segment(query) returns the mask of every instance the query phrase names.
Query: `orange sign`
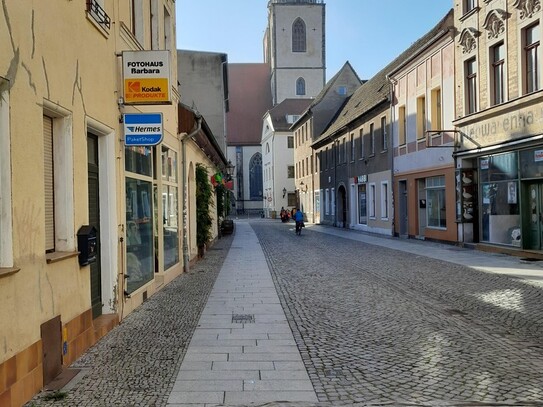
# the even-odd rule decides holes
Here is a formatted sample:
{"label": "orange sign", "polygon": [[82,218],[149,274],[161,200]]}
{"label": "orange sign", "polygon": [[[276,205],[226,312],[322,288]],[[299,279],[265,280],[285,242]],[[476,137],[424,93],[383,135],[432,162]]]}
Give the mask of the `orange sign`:
{"label": "orange sign", "polygon": [[153,78],[145,79],[142,78],[138,79],[125,79],[125,103],[134,103],[143,102],[152,103],[169,101],[169,92],[168,79],[162,78]]}

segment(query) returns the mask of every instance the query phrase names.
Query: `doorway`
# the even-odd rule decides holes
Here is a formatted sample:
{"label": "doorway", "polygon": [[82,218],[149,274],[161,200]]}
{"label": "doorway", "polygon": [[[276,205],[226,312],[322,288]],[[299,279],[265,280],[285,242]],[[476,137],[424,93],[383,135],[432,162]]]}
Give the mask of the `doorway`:
{"label": "doorway", "polygon": [[346,192],[345,188],[342,184],[338,189],[338,209],[337,213],[338,215],[338,222],[337,226],[342,228],[346,228],[347,222],[347,213],[346,196]]}
{"label": "doorway", "polygon": [[529,183],[525,190],[524,205],[525,209],[523,212],[528,218],[523,220],[525,233],[523,233],[524,247],[525,249],[534,250],[541,250],[543,245],[543,183]]}
{"label": "doorway", "polygon": [[400,237],[407,237],[408,231],[408,209],[407,204],[408,200],[407,199],[407,180],[399,181],[399,231]]}
{"label": "doorway", "polygon": [[88,174],[88,195],[89,225],[96,227],[97,244],[96,249],[96,261],[90,264],[91,305],[93,318],[96,318],[102,314],[102,297],[101,280],[100,237],[99,188],[98,144],[98,137],[88,132],[87,137]]}

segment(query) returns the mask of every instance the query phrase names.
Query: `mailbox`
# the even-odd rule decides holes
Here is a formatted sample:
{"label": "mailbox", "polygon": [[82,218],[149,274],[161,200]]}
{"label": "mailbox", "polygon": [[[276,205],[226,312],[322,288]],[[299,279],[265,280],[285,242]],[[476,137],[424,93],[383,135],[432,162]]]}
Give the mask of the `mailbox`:
{"label": "mailbox", "polygon": [[84,266],[96,261],[97,249],[97,239],[96,234],[97,231],[95,227],[91,225],[83,225],[79,230],[77,234],[78,241],[79,261],[80,266]]}

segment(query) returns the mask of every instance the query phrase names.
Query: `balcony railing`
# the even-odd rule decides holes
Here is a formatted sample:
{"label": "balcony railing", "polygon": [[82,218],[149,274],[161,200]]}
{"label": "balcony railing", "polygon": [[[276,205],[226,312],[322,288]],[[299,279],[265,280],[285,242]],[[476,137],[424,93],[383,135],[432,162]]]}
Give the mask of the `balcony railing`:
{"label": "balcony railing", "polygon": [[96,0],[87,0],[86,4],[87,6],[87,11],[100,26],[106,30],[109,31],[111,24],[111,20],[105,11]]}

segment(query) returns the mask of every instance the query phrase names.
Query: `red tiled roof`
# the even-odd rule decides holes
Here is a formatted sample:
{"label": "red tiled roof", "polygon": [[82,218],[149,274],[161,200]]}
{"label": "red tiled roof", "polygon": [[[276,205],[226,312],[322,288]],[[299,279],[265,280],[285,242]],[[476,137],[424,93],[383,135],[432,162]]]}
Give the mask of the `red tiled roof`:
{"label": "red tiled roof", "polygon": [[227,114],[227,145],[260,145],[262,132],[263,117],[268,110],[272,108],[272,101],[270,79],[270,72],[268,64],[260,63],[237,63],[228,65],[229,110]]}

